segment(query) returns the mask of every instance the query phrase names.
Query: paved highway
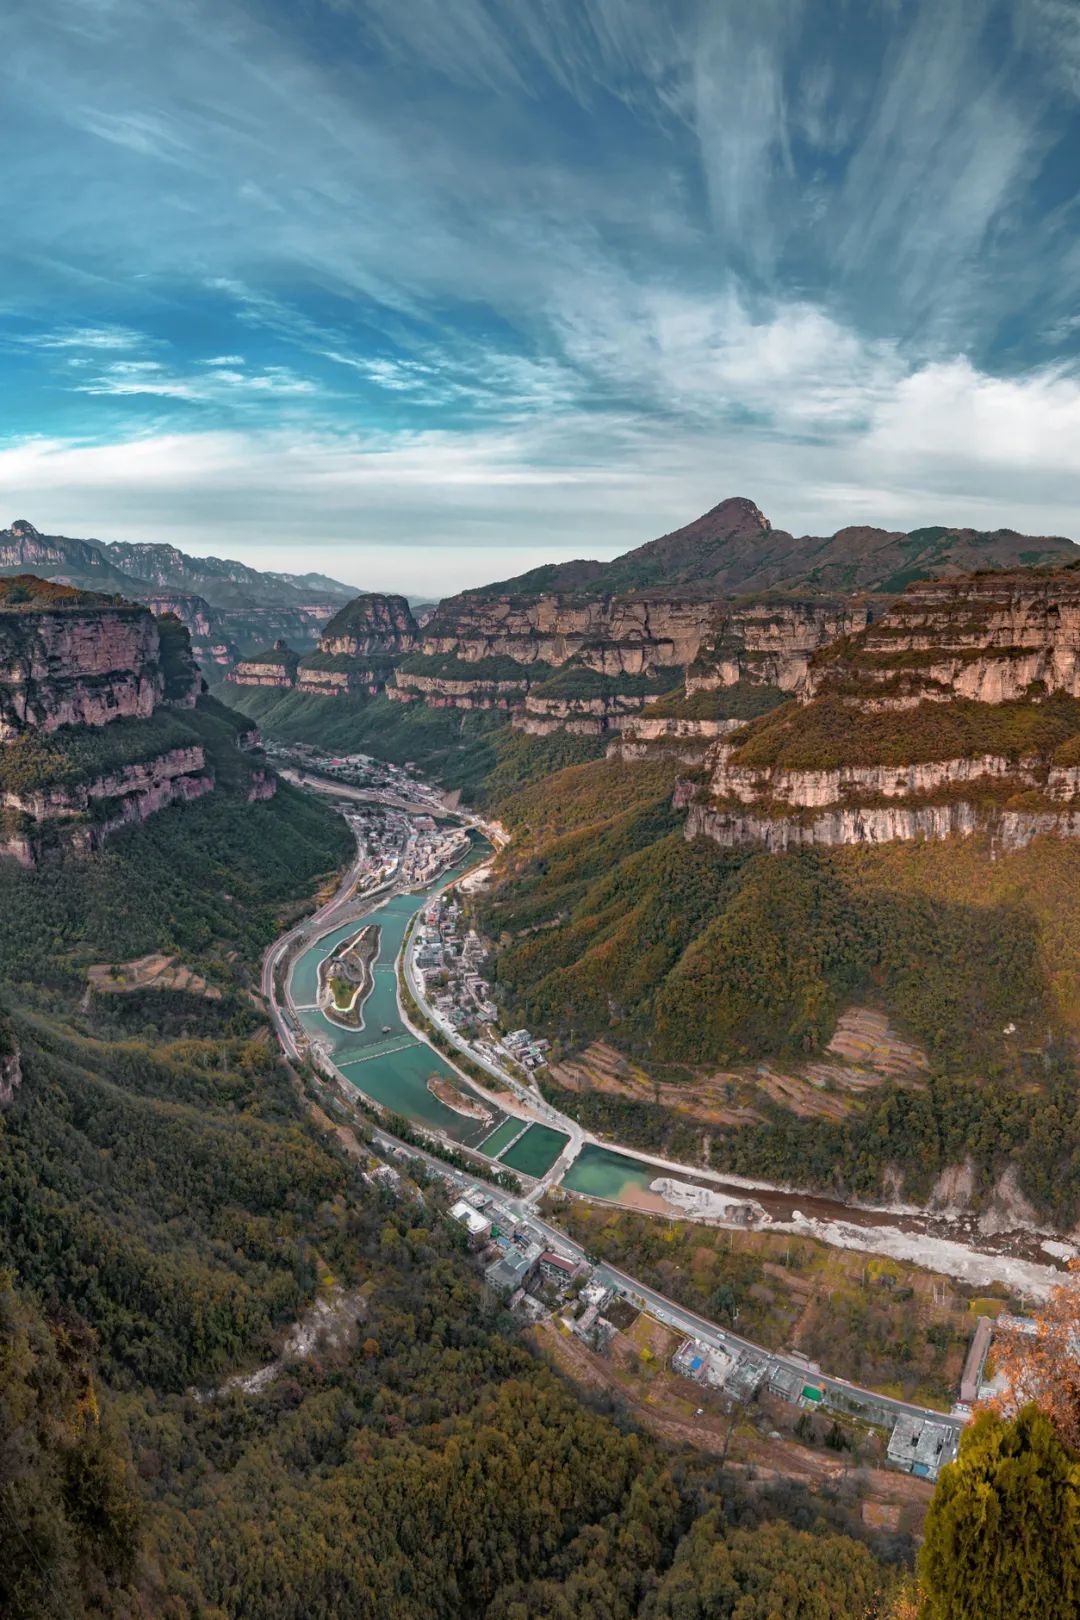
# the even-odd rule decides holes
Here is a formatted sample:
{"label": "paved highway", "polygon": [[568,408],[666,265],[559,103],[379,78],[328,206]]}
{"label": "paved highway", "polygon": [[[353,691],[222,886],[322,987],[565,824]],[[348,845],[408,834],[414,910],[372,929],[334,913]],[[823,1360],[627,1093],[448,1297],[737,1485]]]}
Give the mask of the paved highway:
{"label": "paved highway", "polygon": [[[848,1402],[864,1402],[897,1417],[905,1415],[946,1424],[959,1434],[963,1420],[868,1390],[837,1376],[820,1374],[798,1355],[769,1350],[711,1322],[604,1261],[596,1269],[604,1283],[640,1300],[662,1321],[727,1353],[747,1352],[766,1359],[770,1365],[802,1374]],[[458,1171],[437,1158],[376,1128],[373,1138],[387,1151],[404,1150],[465,1190],[479,1189],[496,1201],[514,1220],[535,1226],[557,1249],[587,1261],[584,1248],[538,1214],[533,1204],[550,1180],[551,1170],[526,1198],[512,1199],[480,1177]],[[327,923],[352,902],[361,859],[360,854],[333,895],[322,907],[293,927],[269,948],[263,962],[262,990],[270,1008],[276,1032],[288,1056],[300,1057],[289,1023],[278,1001],[273,971],[292,946],[327,931]],[[489,1063],[482,1065],[503,1084],[510,1084],[535,1109],[537,1099],[523,1086]],[[382,894],[358,897],[366,904],[373,898],[380,902],[398,890],[393,884]],[[418,994],[406,951],[406,979],[414,996]],[[562,1126],[565,1116],[549,1109],[548,1115]],[[480,1063],[478,1056],[469,1050],[469,1056]]]}

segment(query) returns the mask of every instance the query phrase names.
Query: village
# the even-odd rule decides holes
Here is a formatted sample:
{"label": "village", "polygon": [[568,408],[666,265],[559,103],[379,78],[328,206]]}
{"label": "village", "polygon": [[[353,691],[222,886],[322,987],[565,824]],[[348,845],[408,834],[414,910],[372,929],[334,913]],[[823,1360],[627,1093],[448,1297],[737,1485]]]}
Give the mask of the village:
{"label": "village", "polygon": [[[603,1264],[566,1250],[549,1228],[521,1216],[506,1197],[475,1185],[465,1190],[448,1212],[465,1229],[489,1287],[516,1314],[533,1323],[550,1322],[602,1357],[615,1337],[640,1318],[675,1340],[668,1364],[671,1372],[700,1390],[702,1399],[718,1396],[724,1410],[736,1417],[756,1403],[780,1403],[810,1417],[820,1412],[887,1435],[883,1460],[892,1467],[933,1482],[943,1466],[955,1458],[961,1429],[970,1418],[972,1404],[993,1392],[985,1377],[992,1325],[988,1318],[979,1317],[964,1369],[958,1403],[940,1417],[845,1385],[844,1381],[822,1376],[820,1366],[794,1351],[778,1355],[745,1342],[657,1297]],[[1008,1319],[1006,1325],[1025,1328],[1024,1320]],[[452,1185],[463,1178],[447,1174]]]}
{"label": "village", "polygon": [[502,1035],[497,1028],[499,1011],[483,972],[485,946],[475,930],[466,926],[460,902],[441,893],[425,907],[412,938],[412,965],[434,1019],[445,1031],[468,1037],[475,1053],[494,1065],[510,1063],[512,1071],[532,1072],[546,1065],[549,1042],[522,1028]]}

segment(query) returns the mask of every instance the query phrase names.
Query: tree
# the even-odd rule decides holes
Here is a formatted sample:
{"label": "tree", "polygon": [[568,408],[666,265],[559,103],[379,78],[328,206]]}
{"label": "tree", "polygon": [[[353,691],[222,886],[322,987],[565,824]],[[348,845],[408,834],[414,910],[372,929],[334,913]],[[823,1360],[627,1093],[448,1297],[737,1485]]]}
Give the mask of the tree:
{"label": "tree", "polygon": [[924,1620],[1053,1620],[1080,1613],[1080,1465],[1062,1444],[1049,1418],[1034,1405],[1028,1405],[1011,1421],[983,1411],[961,1438],[958,1459],[943,1470],[929,1511],[919,1569],[925,1593]]}
{"label": "tree", "polygon": [[1029,1403],[1035,1403],[1049,1418],[1063,1443],[1075,1452],[1080,1452],[1080,1267],[1073,1261],[1068,1279],[1053,1291],[1045,1306],[1036,1315],[1034,1332],[1018,1328],[1001,1333],[996,1365],[1005,1385],[1004,1392],[988,1403],[990,1409],[1008,1418]]}

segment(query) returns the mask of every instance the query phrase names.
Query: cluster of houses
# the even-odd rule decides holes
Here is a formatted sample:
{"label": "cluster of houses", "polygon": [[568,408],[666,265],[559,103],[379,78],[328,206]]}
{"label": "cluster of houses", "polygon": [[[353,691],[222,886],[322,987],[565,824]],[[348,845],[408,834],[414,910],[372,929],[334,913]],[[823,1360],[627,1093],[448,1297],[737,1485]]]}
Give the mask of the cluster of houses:
{"label": "cluster of houses", "polygon": [[487,1025],[497,1017],[497,1008],[491,999],[489,986],[481,970],[485,953],[482,942],[474,930],[465,928],[460,903],[439,894],[425,909],[414,933],[413,946],[413,965],[423,985],[425,999],[439,1019],[451,1030],[464,1032]]}
{"label": "cluster of houses", "polygon": [[278,744],[267,740],[265,750],[270,757],[342,782],[347,785],[395,794],[413,802],[429,802],[434,809],[442,807],[439,791],[416,779],[409,765],[402,767],[360,753],[334,755],[302,743]]}
{"label": "cluster of houses", "polygon": [[438,894],[424,910],[413,936],[413,967],[420,980],[425,1001],[439,1023],[452,1032],[472,1038],[476,1054],[499,1067],[509,1060],[524,1070],[534,1070],[544,1065],[550,1043],[522,1028],[500,1037],[493,1027],[498,1020],[498,1009],[483,971],[486,948],[475,930],[466,926],[459,901]]}
{"label": "cluster of houses", "polygon": [[550,1044],[546,1039],[532,1037],[529,1031],[523,1028],[506,1034],[500,1043],[504,1051],[514,1061],[527,1070],[533,1070],[544,1065]]}
{"label": "cluster of houses", "polygon": [[557,1309],[570,1329],[593,1345],[600,1345],[615,1329],[601,1314],[613,1297],[613,1290],[598,1280],[591,1265],[552,1247],[549,1237],[526,1220],[518,1219],[507,1204],[478,1189],[463,1196],[449,1212],[467,1231],[472,1245],[483,1258],[486,1284],[515,1311],[528,1318],[541,1319]]}

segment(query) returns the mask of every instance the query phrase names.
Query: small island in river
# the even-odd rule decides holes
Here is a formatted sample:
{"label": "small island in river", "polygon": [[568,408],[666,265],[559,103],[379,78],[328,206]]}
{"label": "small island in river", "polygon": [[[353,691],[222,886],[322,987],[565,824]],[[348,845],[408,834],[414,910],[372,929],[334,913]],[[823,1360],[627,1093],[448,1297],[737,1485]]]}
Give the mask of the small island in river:
{"label": "small island in river", "polygon": [[358,1030],[363,1028],[363,1007],[373,987],[373,969],[380,947],[380,927],[369,922],[354,935],[340,942],[329,956],[318,965],[318,1006],[328,1020],[347,1029]]}
{"label": "small island in river", "polygon": [[494,1117],[491,1110],[482,1104],[479,1100],[468,1097],[453,1081],[444,1075],[434,1074],[427,1080],[427,1090],[446,1106],[456,1112],[470,1118],[489,1121]]}

